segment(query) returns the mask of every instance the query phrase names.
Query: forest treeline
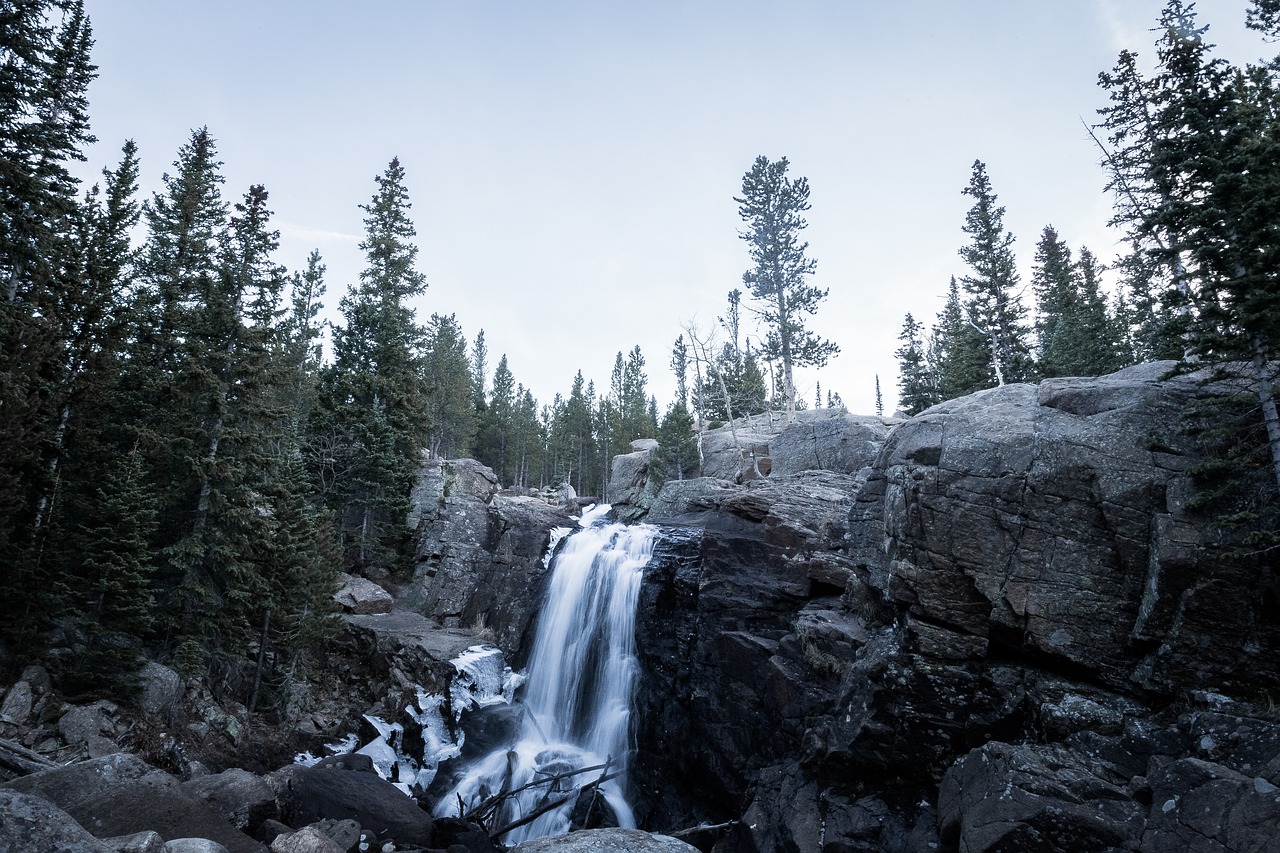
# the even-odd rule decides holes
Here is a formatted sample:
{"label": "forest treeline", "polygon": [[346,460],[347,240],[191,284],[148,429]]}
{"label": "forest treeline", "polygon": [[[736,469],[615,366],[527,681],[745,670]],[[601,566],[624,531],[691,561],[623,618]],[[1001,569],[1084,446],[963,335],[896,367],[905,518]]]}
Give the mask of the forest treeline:
{"label": "forest treeline", "polygon": [[[364,215],[364,268],[337,301],[338,319],[327,328],[322,319],[328,286],[323,258],[314,251],[298,271],[277,262],[278,236],[264,185],[233,192],[225,186],[215,139],[207,128],[194,129],[151,198],[140,198],[138,149],[125,141],[118,161],[86,188],[71,169],[92,142],[86,92],[95,75],[91,28],[81,0],[27,0],[0,8],[3,73],[0,77],[0,358],[0,662],[6,668],[43,655],[69,695],[121,695],[146,653],[253,707],[281,707],[306,676],[308,653],[335,630],[332,599],[340,569],[380,577],[408,569],[410,489],[424,454],[476,457],[517,490],[571,484],[580,495],[602,496],[612,457],[661,432],[668,475],[691,476],[699,466],[694,429],[769,406],[757,351],[692,330],[693,355],[681,336],[672,350],[682,397],[660,414],[640,347],[617,353],[607,388],[574,374],[568,393],[542,404],[517,380],[505,353],[493,360],[482,329],[468,337],[454,314],[418,318],[412,305],[428,288],[418,262],[405,170],[395,158],[376,179]],[[790,212],[806,207],[807,185],[787,179],[785,160],[760,169],[764,189],[745,193],[743,204],[772,188],[801,189]],[[789,329],[765,354],[777,360],[777,377],[805,361]],[[756,228],[762,240],[782,234],[767,211]]]}
{"label": "forest treeline", "polygon": [[[307,677],[309,656],[335,629],[331,598],[341,569],[379,578],[409,568],[409,492],[424,455],[475,457],[492,468],[504,486],[527,489],[571,485],[580,495],[603,496],[611,459],[638,438],[660,438],[656,469],[666,479],[699,475],[699,435],[734,417],[803,408],[792,367],[821,366],[839,350],[805,326],[827,293],[808,283],[816,268],[802,239],[809,183],[788,174],[789,162],[759,157],[746,173],[737,201],[751,265],[713,328],[684,323],[663,366],[676,376],[677,397],[662,408],[648,389],[649,365],[638,347],[616,353],[606,387],[575,373],[568,391],[540,403],[479,329],[469,335],[453,313],[419,318],[413,307],[429,286],[419,267],[405,170],[396,158],[378,175],[364,204],[363,271],[344,287],[330,328],[321,320],[329,290],[323,258],[314,251],[298,271],[280,265],[268,191],[259,184],[234,192],[225,187],[215,139],[206,127],[194,130],[151,198],[139,197],[139,153],[131,141],[95,185],[84,187],[71,168],[92,141],[85,93],[97,73],[83,0],[27,0],[0,8],[0,281],[0,655],[5,666],[42,655],[68,695],[121,695],[144,656],[157,657],[251,707],[284,710]],[[1101,80],[1112,101],[1096,130],[1133,252],[1120,261],[1124,298],[1108,303],[1100,286],[1101,263],[1083,247],[1074,255],[1051,227],[1041,234],[1032,281],[1036,312],[1031,322],[1002,213],[982,162],[974,163],[962,256],[969,271],[951,283],[946,307],[929,329],[909,314],[902,330],[900,404],[909,414],[981,387],[1048,376],[1097,374],[1142,359],[1166,357],[1245,363],[1252,404],[1242,421],[1275,431],[1237,444],[1270,457],[1280,479],[1280,431],[1271,390],[1277,344],[1280,158],[1275,66],[1236,68],[1213,56],[1189,8],[1171,0],[1163,15],[1156,73],[1144,77],[1129,53]],[[1250,24],[1277,35],[1280,0],[1257,0]],[[839,394],[818,388],[811,405],[839,407]],[[743,312],[765,332],[748,336]]]}

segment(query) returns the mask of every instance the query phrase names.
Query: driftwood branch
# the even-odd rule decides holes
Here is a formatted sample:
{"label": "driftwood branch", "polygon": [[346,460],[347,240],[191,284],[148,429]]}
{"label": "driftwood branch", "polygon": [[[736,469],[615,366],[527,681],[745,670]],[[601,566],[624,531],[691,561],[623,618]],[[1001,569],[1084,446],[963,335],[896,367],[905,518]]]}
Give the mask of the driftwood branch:
{"label": "driftwood branch", "polygon": [[596,780],[575,790],[556,800],[548,802],[523,817],[504,826],[490,833],[490,838],[495,840],[510,831],[532,822],[543,815],[567,803],[576,796],[583,792],[596,787],[621,775],[622,770],[602,776]]}
{"label": "driftwood branch", "polygon": [[56,763],[16,742],[0,739],[0,767],[25,775],[56,767]]}
{"label": "driftwood branch", "polygon": [[707,832],[718,832],[730,828],[740,822],[737,820],[731,820],[722,823],[711,825],[702,825],[691,827],[678,831],[662,833],[667,836],[679,839]]}
{"label": "driftwood branch", "polygon": [[480,820],[482,816],[502,801],[532,788],[557,782],[564,779],[598,770],[605,770],[611,762],[607,762],[602,764],[586,767],[536,779],[526,784],[511,790],[502,790],[482,802],[463,816],[460,810],[460,815],[469,820]]}

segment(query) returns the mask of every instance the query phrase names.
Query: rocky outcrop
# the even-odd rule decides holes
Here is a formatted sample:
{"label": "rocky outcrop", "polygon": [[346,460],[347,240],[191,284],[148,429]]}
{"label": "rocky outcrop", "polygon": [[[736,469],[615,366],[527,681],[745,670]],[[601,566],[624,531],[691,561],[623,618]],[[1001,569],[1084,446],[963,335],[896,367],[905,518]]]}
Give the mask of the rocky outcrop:
{"label": "rocky outcrop", "polygon": [[547,568],[543,560],[555,529],[573,525],[567,506],[532,496],[500,493],[493,472],[471,460],[432,461],[424,465],[415,495],[415,513],[420,519],[413,579],[398,595],[397,606],[417,611],[448,627],[470,627],[478,634],[488,637],[513,660],[529,645],[531,628],[544,587]]}
{"label": "rocky outcrop", "polygon": [[[798,412],[790,425],[778,414],[753,416],[705,433],[702,439],[702,477],[684,480],[655,481],[647,462],[657,449],[652,441],[629,454],[615,457],[608,492],[616,516],[624,521],[673,519],[690,512],[699,513],[715,510],[728,493],[762,481],[778,481],[803,472],[821,471],[863,479],[897,420],[853,415],[842,409],[819,409]],[[852,486],[841,486],[855,492],[862,479]]]}

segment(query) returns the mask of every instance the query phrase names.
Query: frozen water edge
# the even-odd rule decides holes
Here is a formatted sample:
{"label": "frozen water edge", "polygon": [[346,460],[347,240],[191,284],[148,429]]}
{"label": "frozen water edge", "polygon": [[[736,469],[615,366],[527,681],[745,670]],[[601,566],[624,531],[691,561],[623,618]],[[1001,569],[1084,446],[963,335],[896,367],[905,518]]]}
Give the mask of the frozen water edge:
{"label": "frozen water edge", "polygon": [[[430,693],[418,685],[416,703],[405,708],[405,714],[419,729],[425,745],[420,760],[406,753],[404,747],[404,724],[385,720],[375,715],[362,715],[379,735],[361,747],[357,735],[353,733],[325,747],[330,755],[354,753],[369,756],[377,773],[409,796],[415,788],[424,791],[434,778],[442,762],[459,756],[464,739],[462,732],[449,724],[444,715],[445,695],[438,693]],[[470,647],[450,661],[456,674],[450,681],[449,696],[454,724],[459,721],[463,713],[475,707],[484,707],[513,702],[515,690],[524,682],[524,675],[507,667],[500,649],[483,644]],[[315,765],[322,758],[305,751],[295,756],[294,763],[306,766]]]}

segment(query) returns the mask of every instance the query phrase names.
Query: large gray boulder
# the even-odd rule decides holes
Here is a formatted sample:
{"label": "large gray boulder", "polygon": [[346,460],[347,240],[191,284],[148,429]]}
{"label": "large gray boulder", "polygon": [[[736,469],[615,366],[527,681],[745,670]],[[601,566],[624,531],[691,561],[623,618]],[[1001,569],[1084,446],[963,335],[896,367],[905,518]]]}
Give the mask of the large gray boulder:
{"label": "large gray boulder", "polygon": [[180,838],[202,838],[217,841],[233,853],[264,853],[264,846],[235,829],[215,808],[185,793],[178,780],[131,755],[119,753],[101,758],[47,770],[7,782],[6,786],[12,790],[45,798],[70,815],[82,826],[98,837],[120,836],[151,830],[168,840]]}
{"label": "large gray boulder", "polygon": [[898,421],[874,416],[856,416],[842,409],[816,409],[797,412],[794,421],[769,441],[768,454],[771,460],[772,476],[788,475],[807,470],[821,470],[853,475],[872,464],[885,440]]}
{"label": "large gray boulder", "polygon": [[940,404],[901,425],[890,437],[854,510],[850,533],[855,560],[867,566],[872,583],[905,610],[907,628],[920,651],[967,649],[966,658],[985,659],[992,644],[1084,669],[1111,687],[1169,692],[1217,685],[1226,677],[1278,679],[1280,663],[1268,650],[1260,599],[1240,595],[1260,582],[1251,568],[1223,559],[1205,518],[1189,508],[1197,489],[1189,472],[1201,458],[1198,447],[1185,433],[1183,416],[1195,398],[1229,391],[1189,378],[1160,381],[1167,365],[1144,366],[1097,379],[1048,379],[1040,385],[1010,385]]}
{"label": "large gray boulder", "polygon": [[181,701],[184,694],[184,685],[180,675],[168,667],[149,660],[141,669],[139,675],[140,694],[138,699],[139,707],[146,713],[156,715],[170,713],[175,710]]}
{"label": "large gray boulder", "polygon": [[183,790],[194,798],[205,801],[212,806],[239,830],[253,834],[265,820],[278,818],[279,812],[274,792],[261,778],[243,769],[233,768],[220,773],[199,777],[183,783]]}
{"label": "large gray boulder", "polygon": [[394,598],[380,586],[367,578],[339,574],[342,586],[333,596],[334,600],[347,612],[360,615],[387,613],[393,609]]}
{"label": "large gray boulder", "polygon": [[113,848],[101,842],[86,830],[69,815],[43,797],[0,788],[0,853],[109,853]]}
{"label": "large gray boulder", "polygon": [[380,840],[390,840],[402,847],[414,845],[430,848],[433,823],[430,815],[412,799],[371,770],[351,769],[344,763],[332,762],[313,767],[293,766],[281,769],[268,777],[268,782],[277,793],[284,822],[291,826],[304,826],[326,820],[353,821],[363,828],[375,833]]}

